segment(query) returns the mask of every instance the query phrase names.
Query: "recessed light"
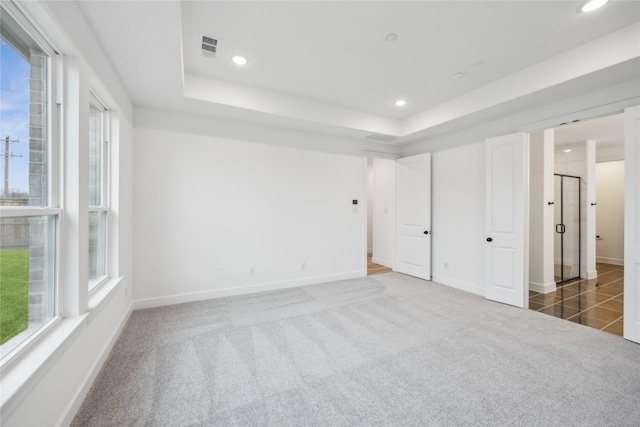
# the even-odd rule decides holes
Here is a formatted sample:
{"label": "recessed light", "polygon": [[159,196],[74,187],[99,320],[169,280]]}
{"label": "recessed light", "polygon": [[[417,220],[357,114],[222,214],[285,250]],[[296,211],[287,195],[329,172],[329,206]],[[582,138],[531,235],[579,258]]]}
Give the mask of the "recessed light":
{"label": "recessed light", "polygon": [[400,99],[395,102],[395,104],[396,106],[401,107],[406,105],[407,103],[407,101],[403,99]]}
{"label": "recessed light", "polygon": [[246,65],[248,61],[246,57],[239,55],[237,55],[232,57],[232,60],[235,64],[240,65]]}
{"label": "recessed light", "polygon": [[582,12],[590,12],[598,9],[605,5],[608,1],[609,0],[592,0],[588,2],[582,7]]}
{"label": "recessed light", "polygon": [[398,37],[397,34],[393,33],[389,33],[385,38],[385,41],[391,42],[396,41]]}
{"label": "recessed light", "polygon": [[567,149],[563,150],[563,152],[568,153],[572,151],[572,149]]}
{"label": "recessed light", "polygon": [[451,77],[452,79],[457,80],[462,79],[460,78],[464,77],[464,73],[462,72],[456,72],[451,75]]}

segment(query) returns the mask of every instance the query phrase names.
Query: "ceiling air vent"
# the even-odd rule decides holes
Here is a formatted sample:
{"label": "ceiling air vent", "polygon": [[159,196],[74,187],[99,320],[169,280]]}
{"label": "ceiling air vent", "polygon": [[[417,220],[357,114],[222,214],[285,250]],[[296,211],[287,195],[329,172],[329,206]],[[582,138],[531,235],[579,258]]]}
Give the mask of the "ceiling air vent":
{"label": "ceiling air vent", "polygon": [[218,44],[218,40],[212,37],[204,35],[200,35],[200,39],[201,49],[202,55],[208,58],[215,58],[217,51]]}
{"label": "ceiling air vent", "polygon": [[398,138],[397,137],[389,135],[381,134],[375,134],[375,133],[365,137],[367,139],[383,142],[390,142],[394,141]]}

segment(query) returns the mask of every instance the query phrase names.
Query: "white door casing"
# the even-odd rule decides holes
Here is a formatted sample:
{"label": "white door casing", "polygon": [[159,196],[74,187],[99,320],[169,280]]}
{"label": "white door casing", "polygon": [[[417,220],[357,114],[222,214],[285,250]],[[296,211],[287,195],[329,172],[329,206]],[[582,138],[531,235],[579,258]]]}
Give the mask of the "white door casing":
{"label": "white door casing", "polygon": [[395,271],[427,280],[431,280],[431,153],[426,153],[399,159],[396,164],[396,254]]}
{"label": "white door casing", "polygon": [[486,291],[485,298],[522,308],[528,308],[528,251],[526,246],[528,241],[528,153],[529,135],[524,132],[486,139]]}
{"label": "white door casing", "polygon": [[640,166],[640,105],[625,110],[625,190],[624,235],[625,239],[624,246],[624,313],[623,336],[629,340],[640,343],[640,174],[639,170]]}

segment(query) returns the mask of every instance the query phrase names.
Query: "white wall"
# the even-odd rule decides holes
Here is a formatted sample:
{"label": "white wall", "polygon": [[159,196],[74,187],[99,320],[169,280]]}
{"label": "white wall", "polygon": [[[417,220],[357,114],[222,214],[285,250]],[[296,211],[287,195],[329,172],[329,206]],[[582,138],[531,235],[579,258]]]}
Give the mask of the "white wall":
{"label": "white wall", "polygon": [[596,144],[596,162],[599,163],[618,161],[624,160],[624,144],[617,145],[611,146],[600,144]]}
{"label": "white wall", "polygon": [[624,161],[614,161],[596,164],[596,193],[597,207],[596,234],[603,240],[596,240],[596,258],[598,262],[620,265],[624,265]]}
{"label": "white wall", "polygon": [[395,249],[395,161],[387,159],[374,158],[373,161],[373,186],[374,190],[373,203],[373,225],[374,229],[373,238],[373,262],[390,268],[394,268]]}
{"label": "white wall", "polygon": [[[366,274],[363,261],[366,241],[363,203],[366,191],[366,164],[363,157],[308,151],[150,128],[146,125],[135,130],[135,193],[134,212],[136,307],[144,307],[356,277]],[[351,203],[355,198],[361,203],[356,207]],[[251,267],[255,267],[255,274],[250,274]]]}
{"label": "white wall", "polygon": [[543,273],[544,261],[543,256],[544,244],[542,231],[544,228],[543,204],[546,204],[544,190],[544,135],[542,131],[530,133],[530,201],[529,205],[530,211],[529,217],[530,221],[529,225],[530,229],[529,234],[530,238],[529,245],[529,273],[530,289],[539,292],[536,288],[544,284]]}
{"label": "white wall", "polygon": [[481,295],[485,294],[485,143],[481,142],[433,153],[432,160],[432,273],[434,281],[448,285]]}
{"label": "white wall", "polygon": [[554,202],[553,179],[554,157],[554,130],[550,129],[530,134],[530,194],[529,206],[530,210],[529,237],[529,289],[541,293],[548,293],[556,290],[553,269],[553,254],[554,232],[553,228],[554,206],[548,202]]}

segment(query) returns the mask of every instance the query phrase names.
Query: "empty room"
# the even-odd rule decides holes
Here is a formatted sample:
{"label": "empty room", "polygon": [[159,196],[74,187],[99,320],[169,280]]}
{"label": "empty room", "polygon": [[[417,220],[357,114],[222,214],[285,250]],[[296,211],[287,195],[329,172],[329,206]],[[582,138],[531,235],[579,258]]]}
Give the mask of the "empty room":
{"label": "empty room", "polygon": [[[0,424],[4,426],[273,426],[530,425],[631,426],[640,420],[640,97],[640,2],[635,0],[487,1],[38,1],[0,0],[0,165],[4,179],[0,192]],[[615,147],[610,136],[593,123],[616,122]]]}

